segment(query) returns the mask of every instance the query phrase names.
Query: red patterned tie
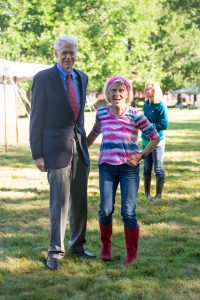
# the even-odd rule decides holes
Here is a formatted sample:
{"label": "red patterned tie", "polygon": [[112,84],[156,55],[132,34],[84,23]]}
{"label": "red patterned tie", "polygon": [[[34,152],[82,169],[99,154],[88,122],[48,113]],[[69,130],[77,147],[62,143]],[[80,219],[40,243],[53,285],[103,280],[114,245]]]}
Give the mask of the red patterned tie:
{"label": "red patterned tie", "polygon": [[68,93],[69,100],[74,116],[75,120],[77,120],[78,116],[78,106],[77,104],[75,92],[72,84],[71,75],[72,74],[68,73],[67,76]]}

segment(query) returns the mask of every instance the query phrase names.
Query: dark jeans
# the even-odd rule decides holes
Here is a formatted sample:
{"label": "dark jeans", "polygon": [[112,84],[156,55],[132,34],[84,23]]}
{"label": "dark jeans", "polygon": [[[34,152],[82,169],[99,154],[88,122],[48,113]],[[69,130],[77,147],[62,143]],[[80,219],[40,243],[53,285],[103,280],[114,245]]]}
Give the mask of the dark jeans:
{"label": "dark jeans", "polygon": [[132,167],[127,164],[117,165],[112,165],[104,163],[99,165],[99,175],[100,197],[99,222],[105,225],[112,223],[112,214],[114,213],[115,199],[117,188],[120,182],[121,196],[121,214],[125,227],[132,228],[138,227],[135,209],[136,209],[136,198],[139,186],[140,177],[139,176],[139,165],[136,167]]}
{"label": "dark jeans", "polygon": [[[165,145],[161,145],[163,146],[157,146],[154,150],[154,151],[144,158],[144,170],[143,175],[146,176],[150,175],[152,172],[153,165],[154,167],[155,176],[161,178],[165,179],[165,173],[163,163],[163,159],[165,147]],[[143,150],[145,147],[146,146],[143,146]]]}

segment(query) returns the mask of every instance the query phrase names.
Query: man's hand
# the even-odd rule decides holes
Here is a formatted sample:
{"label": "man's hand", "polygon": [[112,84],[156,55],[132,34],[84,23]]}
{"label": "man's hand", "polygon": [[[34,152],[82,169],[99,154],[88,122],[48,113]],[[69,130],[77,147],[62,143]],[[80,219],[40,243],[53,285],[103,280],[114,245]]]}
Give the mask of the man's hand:
{"label": "man's hand", "polygon": [[44,162],[44,158],[38,158],[40,159],[36,159],[35,162],[36,167],[42,172],[47,172],[47,168],[45,166]]}
{"label": "man's hand", "polygon": [[133,153],[127,161],[130,166],[137,166],[142,158],[142,153],[134,153],[134,155]]}

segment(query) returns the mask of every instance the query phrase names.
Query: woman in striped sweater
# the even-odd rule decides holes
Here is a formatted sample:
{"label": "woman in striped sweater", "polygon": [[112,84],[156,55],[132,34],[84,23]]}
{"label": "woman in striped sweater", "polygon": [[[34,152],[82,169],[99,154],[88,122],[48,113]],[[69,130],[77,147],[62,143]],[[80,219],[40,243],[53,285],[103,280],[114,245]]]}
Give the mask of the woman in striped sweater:
{"label": "woman in striped sweater", "polygon": [[[127,80],[120,76],[115,76],[107,81],[104,90],[106,99],[110,102],[110,105],[98,109],[94,126],[87,139],[89,147],[91,146],[99,134],[102,134],[102,140],[100,148],[99,165],[100,206],[99,213],[99,219],[102,247],[101,257],[105,261],[110,261],[112,256],[111,250],[112,220],[112,216],[114,211],[116,191],[119,184],[121,191],[121,214],[124,224],[124,230],[126,243],[127,255],[125,261],[126,266],[130,265],[136,260],[139,236],[139,228],[135,211],[136,207],[136,198],[139,186],[139,168],[140,162],[143,158],[154,150],[159,141],[159,136],[157,131],[144,115],[143,113],[139,113],[138,110],[128,105],[128,101],[130,101],[132,96],[131,86]],[[151,141],[148,145],[141,153],[137,143],[139,130],[145,133]]]}

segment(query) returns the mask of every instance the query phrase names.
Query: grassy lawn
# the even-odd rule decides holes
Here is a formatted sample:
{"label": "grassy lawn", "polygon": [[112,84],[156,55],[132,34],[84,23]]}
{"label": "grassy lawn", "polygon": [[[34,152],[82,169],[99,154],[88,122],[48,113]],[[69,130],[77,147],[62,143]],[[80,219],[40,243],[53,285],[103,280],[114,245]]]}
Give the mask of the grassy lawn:
{"label": "grassy lawn", "polygon": [[[125,253],[125,244],[123,232],[123,227],[120,215],[120,198],[118,193],[114,218],[113,249],[113,261],[105,264],[100,258],[100,244],[98,224],[98,213],[99,197],[97,161],[99,144],[97,143],[90,149],[91,163],[91,169],[89,181],[89,210],[87,240],[87,248],[97,254],[97,259],[90,261],[71,257],[68,251],[68,229],[66,233],[66,255],[58,271],[51,271],[45,268],[46,251],[48,247],[49,236],[48,188],[46,175],[36,170],[31,159],[30,151],[27,145],[9,147],[9,152],[5,153],[3,145],[0,149],[0,228],[0,299],[18,300],[33,299],[70,299],[79,300],[114,299],[175,300],[187,299],[195,300],[200,299],[200,216],[199,212],[200,190],[200,110],[169,110],[170,126],[167,132],[167,141],[165,157],[165,166],[167,178],[163,198],[155,203],[147,202],[144,198],[142,175],[137,204],[137,214],[141,232],[139,247],[138,260],[132,267],[125,268],[123,264]],[[155,192],[155,178],[153,178],[152,194]]]}

